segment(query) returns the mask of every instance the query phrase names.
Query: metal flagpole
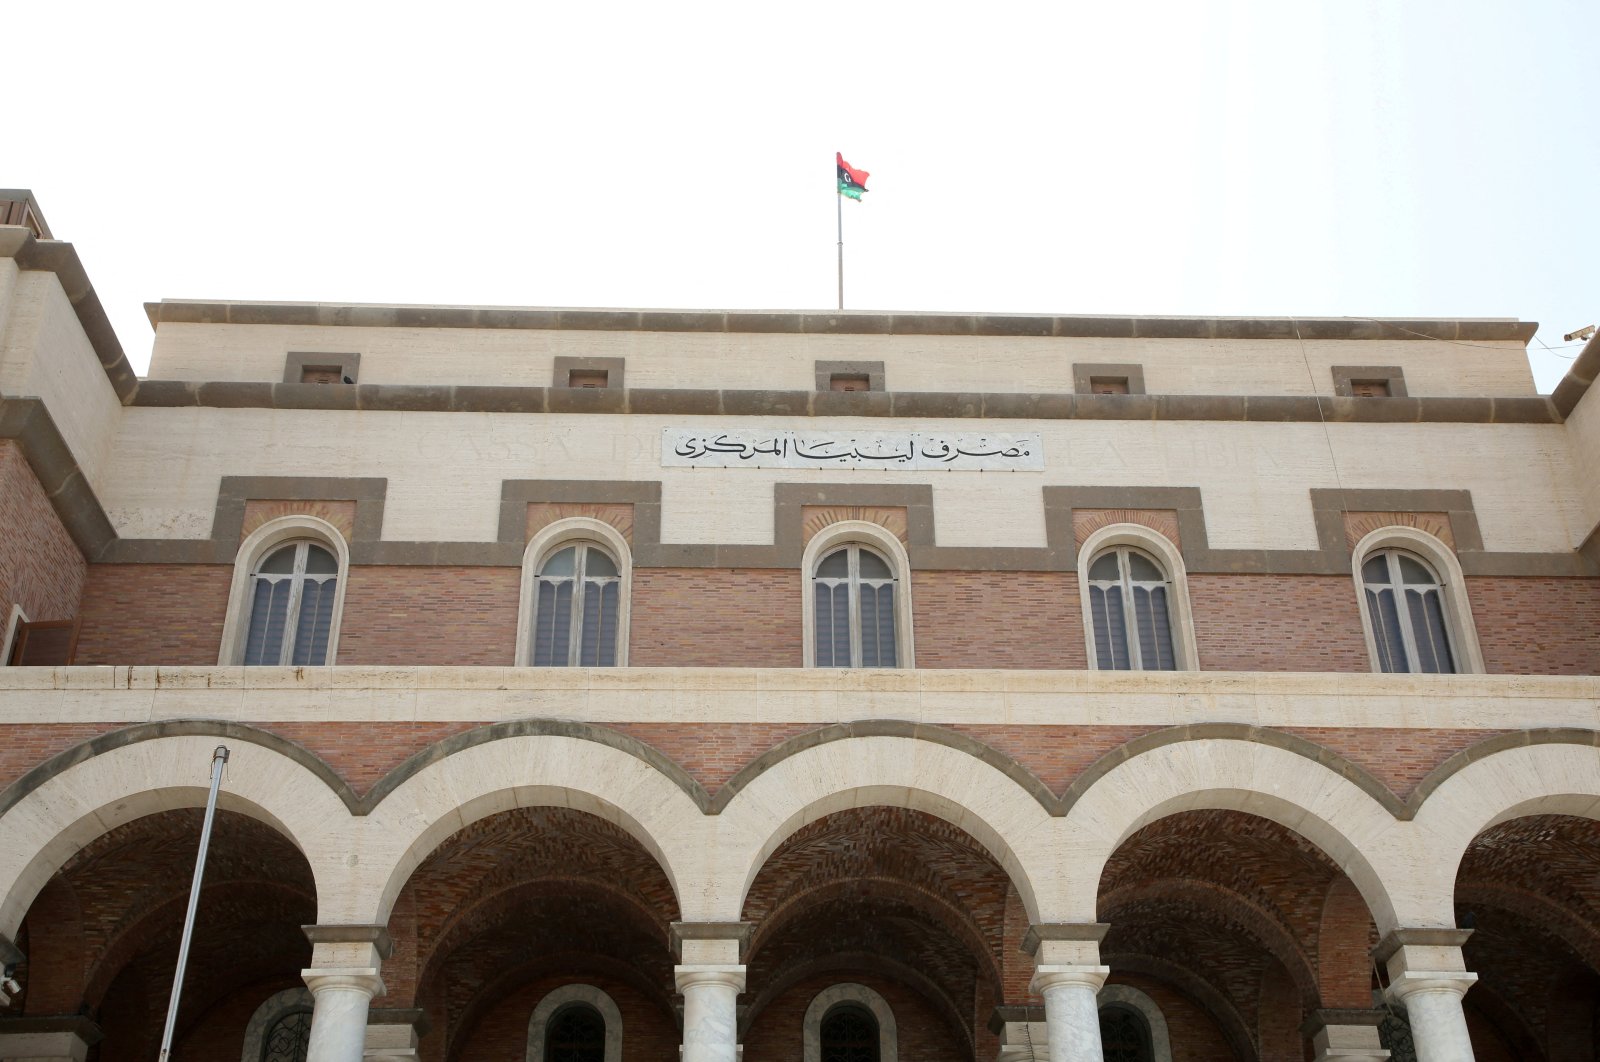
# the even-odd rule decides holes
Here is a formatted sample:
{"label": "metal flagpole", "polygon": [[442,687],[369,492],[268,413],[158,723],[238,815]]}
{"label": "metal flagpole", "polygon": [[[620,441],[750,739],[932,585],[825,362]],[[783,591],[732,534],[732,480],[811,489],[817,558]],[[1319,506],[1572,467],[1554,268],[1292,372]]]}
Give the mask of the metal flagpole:
{"label": "metal flagpole", "polygon": [[842,203],[843,195],[838,190],[836,185],[836,202],[838,218],[838,307],[841,311],[844,306],[843,265],[842,220]]}
{"label": "metal flagpole", "polygon": [[224,767],[230,755],[227,746],[218,746],[214,752],[210,788],[203,823],[202,831],[182,935],[171,996],[158,1058],[159,1062],[168,1062],[193,930],[217,799]]}

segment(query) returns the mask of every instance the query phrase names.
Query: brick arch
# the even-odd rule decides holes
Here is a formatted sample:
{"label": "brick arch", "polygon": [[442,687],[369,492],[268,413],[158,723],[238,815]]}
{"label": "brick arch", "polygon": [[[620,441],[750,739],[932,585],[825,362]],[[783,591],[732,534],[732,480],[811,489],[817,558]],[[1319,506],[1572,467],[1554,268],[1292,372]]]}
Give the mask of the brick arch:
{"label": "brick arch", "polygon": [[1474,758],[1466,749],[1467,762],[1452,764],[1453,771],[1429,791],[1413,821],[1415,842],[1426,854],[1416,860],[1407,884],[1413,909],[1408,925],[1453,926],[1456,882],[1469,849],[1477,839],[1495,827],[1512,820],[1537,815],[1561,815],[1600,821],[1600,733],[1581,731],[1522,737],[1523,743],[1506,748],[1503,743],[1483,743],[1489,750]]}
{"label": "brick arch", "polygon": [[1141,910],[1159,910],[1174,905],[1191,905],[1200,912],[1199,918],[1225,929],[1240,928],[1286,971],[1302,1001],[1308,1006],[1315,1006],[1319,997],[1316,969],[1299,940],[1270,912],[1243,895],[1217,883],[1188,879],[1166,879],[1123,887],[1102,897],[1101,917],[1115,927],[1138,918]]}
{"label": "brick arch", "polygon": [[535,732],[459,744],[443,754],[427,753],[430,758],[382,795],[362,825],[384,839],[388,857],[353,868],[344,922],[385,924],[396,898],[416,868],[450,836],[482,818],[515,808],[568,807],[608,821],[636,839],[663,870],[677,900],[701,890],[683,888],[703,881],[711,844],[701,807],[668,772],[634,750],[582,736]]}
{"label": "brick arch", "polygon": [[1546,932],[1570,945],[1591,968],[1600,974],[1600,930],[1594,923],[1542,893],[1518,887],[1496,884],[1471,884],[1457,887],[1456,904],[1465,909],[1495,908],[1533,923]]}
{"label": "brick arch", "polygon": [[1270,820],[1308,841],[1350,876],[1381,928],[1392,928],[1397,924],[1390,883],[1404,880],[1405,851],[1399,846],[1378,843],[1396,826],[1395,816],[1367,790],[1319,761],[1278,745],[1247,739],[1201,737],[1148,747],[1111,767],[1094,779],[1067,811],[1062,829],[1072,840],[1073,859],[1062,863],[1060,899],[1068,922],[1094,922],[1101,874],[1110,858],[1124,842],[1143,826],[1179,812],[1207,809],[1239,811]]}
{"label": "brick arch", "polygon": [[1058,920],[1052,885],[1060,866],[1070,858],[1060,831],[1049,829],[1050,815],[1036,797],[1003,770],[951,744],[915,737],[842,735],[830,740],[796,746],[762,764],[759,772],[747,776],[714,821],[724,844],[717,880],[727,883],[718,898],[721,920],[738,920],[751,886],[770,856],[795,832],[833,813],[876,805],[922,812],[959,827],[981,845],[1010,878],[1034,921]]}
{"label": "brick arch", "polygon": [[1109,950],[1102,953],[1101,960],[1115,971],[1141,975],[1166,983],[1189,998],[1218,1022],[1226,1041],[1240,1062],[1258,1062],[1260,1057],[1251,1027],[1231,1000],[1208,981],[1184,967],[1156,956],[1124,953]]}
{"label": "brick arch", "polygon": [[[215,723],[194,723],[169,727],[165,723],[127,729],[70,749],[16,781],[0,798],[0,935],[12,936],[41,888],[74,854],[108,831],[145,816],[175,808],[204,806],[207,795],[212,754],[220,736],[232,749],[217,806],[263,822],[304,853],[315,874],[326,876],[352,847],[348,839],[349,810],[325,773],[309,766],[310,753],[290,754],[287,742],[247,727]],[[319,897],[329,891],[316,882]]]}

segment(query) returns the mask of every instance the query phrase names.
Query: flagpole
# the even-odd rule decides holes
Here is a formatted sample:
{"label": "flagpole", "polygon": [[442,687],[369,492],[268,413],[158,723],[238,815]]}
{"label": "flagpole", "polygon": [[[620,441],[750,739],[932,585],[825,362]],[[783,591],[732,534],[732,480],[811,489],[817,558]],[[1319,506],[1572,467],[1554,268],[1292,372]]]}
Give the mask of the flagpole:
{"label": "flagpole", "polygon": [[205,811],[200,842],[181,939],[172,992],[158,1058],[160,1062],[166,1062],[169,1058],[203,876],[223,769],[229,757],[227,746],[219,746],[214,750],[210,788]]}
{"label": "flagpole", "polygon": [[843,262],[842,221],[842,201],[844,197],[836,188],[836,203],[838,218],[838,307],[841,311],[844,307]]}

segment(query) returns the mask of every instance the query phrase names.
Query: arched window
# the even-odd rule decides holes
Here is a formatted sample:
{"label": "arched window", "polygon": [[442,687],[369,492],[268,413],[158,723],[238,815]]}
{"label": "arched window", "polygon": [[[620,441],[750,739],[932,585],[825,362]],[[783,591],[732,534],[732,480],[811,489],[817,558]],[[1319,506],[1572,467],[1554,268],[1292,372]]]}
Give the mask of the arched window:
{"label": "arched window", "polygon": [[604,1019],[596,1008],[585,1003],[572,1003],[561,1008],[550,1021],[545,1034],[544,1062],[605,1062],[606,1028]]}
{"label": "arched window", "polygon": [[598,546],[586,542],[561,547],[542,562],[537,576],[532,638],[529,662],[535,666],[616,666],[621,593],[621,575],[616,561]]}
{"label": "arched window", "polygon": [[888,562],[873,550],[855,543],[833,550],[817,564],[814,576],[815,665],[821,667],[898,667],[896,628],[896,578]]}
{"label": "arched window", "polygon": [[306,1062],[311,1030],[312,1012],[308,1010],[295,1010],[283,1015],[275,1021],[265,1034],[259,1062]]}
{"label": "arched window", "polygon": [[1089,565],[1088,588],[1096,666],[1099,670],[1178,670],[1171,609],[1172,583],[1153,557],[1133,547],[1121,546],[1101,552]]}
{"label": "arched window", "polygon": [[1370,554],[1362,564],[1362,584],[1380,670],[1387,672],[1453,673],[1458,670],[1451,642],[1442,581],[1419,556],[1397,549],[1385,549]]}
{"label": "arched window", "polygon": [[219,665],[317,666],[334,664],[348,564],[348,550],[340,533],[324,520],[309,516],[287,516],[268,521],[245,538],[237,556],[219,658]]}
{"label": "arched window", "polygon": [[809,1004],[802,1023],[802,1062],[897,1062],[898,1054],[897,1028],[893,1012],[880,994],[864,985],[848,982],[833,985],[819,993]]}
{"label": "arched window", "polygon": [[1104,1062],[1154,1062],[1155,1057],[1149,1027],[1142,1014],[1134,1008],[1121,1005],[1111,1005],[1100,1008],[1099,1021]]}
{"label": "arched window", "polygon": [[566,518],[544,528],[534,535],[525,551],[515,664],[522,666],[627,666],[631,561],[627,540],[615,527],[591,518]]}
{"label": "arched window", "polygon": [[1398,673],[1482,673],[1484,668],[1460,565],[1452,549],[1433,536],[1412,527],[1393,526],[1376,529],[1358,542],[1353,552],[1353,571],[1362,619],[1374,671]]}
{"label": "arched window", "polygon": [[583,984],[570,984],[552,990],[536,1006],[530,1019],[525,1062],[622,1062],[623,1026],[621,1012],[608,994],[596,986]]}
{"label": "arched window", "polygon": [[269,552],[257,566],[251,577],[251,602],[242,663],[246,665],[321,665],[326,663],[338,584],[339,563],[333,554],[320,544],[306,540],[291,542]]}
{"label": "arched window", "polygon": [[842,1003],[831,1008],[822,1019],[820,1030],[821,1062],[880,1062],[878,1023],[869,1009],[856,1003]]}

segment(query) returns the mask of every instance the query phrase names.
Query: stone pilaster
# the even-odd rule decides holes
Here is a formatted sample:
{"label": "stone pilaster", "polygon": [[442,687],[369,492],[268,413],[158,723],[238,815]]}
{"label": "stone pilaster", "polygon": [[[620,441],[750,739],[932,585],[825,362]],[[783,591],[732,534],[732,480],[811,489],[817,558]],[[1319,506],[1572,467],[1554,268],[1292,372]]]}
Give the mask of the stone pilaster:
{"label": "stone pilaster", "polygon": [[1472,931],[1456,929],[1397,929],[1384,938],[1374,955],[1387,966],[1390,984],[1387,993],[1389,998],[1406,1009],[1419,1062],[1473,1062],[1474,1057],[1461,1000],[1477,979],[1477,975],[1466,970],[1461,948]]}
{"label": "stone pilaster", "polygon": [[737,998],[747,985],[743,951],[748,942],[752,925],[742,922],[679,922],[671,925],[671,943],[680,962],[674,967],[675,984],[684,997],[682,1062],[736,1062],[740,1057]]}
{"label": "stone pilaster", "polygon": [[1111,971],[1099,962],[1099,944],[1110,927],[1099,923],[1074,924],[1055,923],[1031,926],[1022,945],[1035,958],[1035,972],[1029,990],[1043,997],[1046,1023],[1047,1056],[1050,1062],[1103,1062],[1097,994]]}
{"label": "stone pilaster", "polygon": [[1312,1041],[1315,1062],[1382,1062],[1390,1057],[1390,1052],[1382,1048],[1377,1028],[1383,1017],[1381,1010],[1346,1009],[1318,1009],[1301,1026],[1301,1033]]}
{"label": "stone pilaster", "polygon": [[91,1047],[103,1038],[101,1030],[90,1020],[80,1015],[7,1019],[0,1023],[0,1059],[4,1062],[84,1062]]}
{"label": "stone pilaster", "polygon": [[382,960],[392,954],[392,944],[384,927],[367,925],[304,926],[304,931],[313,944],[312,966],[302,971],[302,977],[313,995],[313,1020],[306,1062],[362,1062],[365,1055],[370,1004],[374,997],[383,995],[385,990],[380,974]]}

